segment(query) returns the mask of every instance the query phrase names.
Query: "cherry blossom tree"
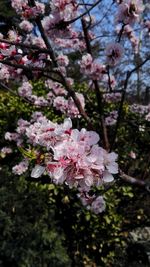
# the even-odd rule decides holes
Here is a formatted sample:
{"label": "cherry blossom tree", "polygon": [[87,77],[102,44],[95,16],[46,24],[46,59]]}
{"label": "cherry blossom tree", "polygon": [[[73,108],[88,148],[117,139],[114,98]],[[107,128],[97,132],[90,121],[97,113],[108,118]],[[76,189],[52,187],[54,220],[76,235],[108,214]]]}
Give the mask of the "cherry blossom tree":
{"label": "cherry blossom tree", "polygon": [[[150,54],[143,59],[133,68],[129,65],[125,67],[125,76],[118,88],[120,77],[113,75],[123,60],[126,48],[124,44],[127,39],[131,44],[134,54],[138,53],[140,41],[135,34],[135,25],[149,32],[149,20],[144,21],[142,16],[145,7],[143,0],[132,0],[112,1],[113,10],[116,11],[112,22],[111,29],[114,33],[114,38],[110,42],[106,41],[102,56],[94,58],[93,45],[96,39],[100,23],[98,15],[93,16],[94,10],[100,8],[104,1],[100,0],[91,2],[71,0],[53,0],[48,3],[32,0],[12,0],[11,3],[19,18],[19,24],[14,31],[12,27],[6,35],[0,34],[0,76],[1,86],[12,92],[17,94],[26,101],[38,107],[50,107],[65,115],[64,121],[60,124],[51,121],[40,112],[33,113],[30,122],[20,118],[15,133],[6,132],[5,140],[14,141],[21,152],[24,159],[12,168],[14,174],[20,174],[29,171],[31,177],[37,179],[43,175],[47,175],[52,183],[59,184],[66,184],[70,189],[75,187],[83,204],[97,214],[105,209],[105,203],[103,197],[92,193],[94,187],[113,185],[118,177],[131,183],[146,187],[147,185],[144,181],[131,177],[123,172],[119,167],[116,143],[118,130],[123,116],[123,106],[130,77],[138,70],[150,61]],[[97,129],[93,122],[93,114],[89,114],[86,105],[90,95],[76,91],[76,82],[73,77],[69,77],[70,65],[69,55],[72,51],[81,55],[78,61],[78,67],[89,89],[95,94],[97,105],[96,111]],[[34,93],[33,82],[42,80],[45,91],[42,97]],[[119,102],[118,111],[114,110],[105,116],[104,110],[106,102]],[[149,121],[150,107],[144,107],[145,120]],[[74,120],[85,122],[83,127],[75,127]],[[109,132],[111,125],[115,125],[113,136]],[[2,153],[10,153],[10,149],[6,147],[2,149]],[[17,93],[13,88],[17,86]],[[134,105],[131,110],[136,110]]]}

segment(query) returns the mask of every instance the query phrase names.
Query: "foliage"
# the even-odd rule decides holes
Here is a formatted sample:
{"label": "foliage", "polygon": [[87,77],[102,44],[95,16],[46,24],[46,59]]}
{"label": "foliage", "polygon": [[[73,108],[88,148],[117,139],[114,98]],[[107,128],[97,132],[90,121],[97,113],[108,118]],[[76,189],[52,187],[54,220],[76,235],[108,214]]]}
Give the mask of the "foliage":
{"label": "foliage", "polygon": [[69,262],[64,245],[64,239],[63,235],[60,235],[59,230],[54,219],[55,212],[55,206],[47,188],[39,184],[30,183],[22,177],[18,178],[14,176],[10,175],[10,171],[8,167],[4,167],[1,172],[0,189],[0,196],[1,200],[0,209],[0,229],[1,233],[0,242],[0,266],[23,267],[40,266],[59,266],[57,267],[69,266]]}

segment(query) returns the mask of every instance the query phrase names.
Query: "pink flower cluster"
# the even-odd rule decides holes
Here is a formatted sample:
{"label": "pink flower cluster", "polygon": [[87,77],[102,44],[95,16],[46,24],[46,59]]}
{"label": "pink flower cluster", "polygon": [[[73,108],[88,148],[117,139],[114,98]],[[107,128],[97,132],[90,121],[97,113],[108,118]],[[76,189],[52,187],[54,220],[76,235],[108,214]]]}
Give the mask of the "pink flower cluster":
{"label": "pink flower cluster", "polygon": [[[135,34],[133,28],[128,24],[124,26],[123,31],[123,36],[126,36],[129,40],[130,41],[133,48],[135,52],[138,52],[139,39]],[[117,33],[120,34],[121,30],[122,32],[122,26],[121,28],[120,26],[116,28]]]}
{"label": "pink flower cluster", "polygon": [[52,13],[55,18],[57,18],[57,22],[58,20],[58,13],[59,15],[59,21],[64,21],[62,20],[67,21],[73,19],[77,14],[77,6],[78,8],[76,1],[74,0],[52,0],[50,4],[51,6]]}
{"label": "pink flower cluster", "polygon": [[121,99],[121,93],[117,92],[110,92],[112,93],[107,93],[103,94],[103,98],[105,102],[110,103],[111,103],[114,102],[112,103],[119,102]]}
{"label": "pink flower cluster", "polygon": [[57,61],[59,65],[64,67],[68,66],[69,62],[69,60],[67,56],[62,54],[61,54],[57,57]]}
{"label": "pink flower cluster", "polygon": [[15,165],[12,169],[13,173],[19,175],[20,175],[24,173],[28,170],[29,163],[30,162],[26,159],[22,161],[17,165]]}
{"label": "pink flower cluster", "polygon": [[103,65],[99,63],[98,63],[94,60],[90,54],[87,54],[83,56],[81,61],[80,62],[80,68],[82,73],[90,77],[91,79],[96,80],[100,80],[106,72],[106,68],[105,65]]}
{"label": "pink flower cluster", "polygon": [[[52,103],[53,107],[65,114],[69,117],[73,118],[76,117],[80,117],[79,111],[74,102],[71,96],[67,98],[67,92],[64,88],[60,83],[51,81],[52,80],[47,80],[45,83],[46,87],[50,89],[50,91],[47,95],[47,99]],[[80,102],[83,109],[85,108],[85,103],[84,96],[80,93],[76,93],[76,95]],[[72,79],[67,79],[67,81],[69,85],[73,85],[73,83]]]}
{"label": "pink flower cluster", "polygon": [[139,115],[144,115],[149,112],[150,112],[150,105],[144,105],[136,104],[132,104],[134,105],[130,105],[130,111],[134,113],[141,114]]}
{"label": "pink flower cluster", "polygon": [[101,196],[96,197],[95,195],[91,196],[87,193],[82,193],[78,194],[79,197],[80,198],[83,205],[87,207],[86,208],[90,210],[96,214],[100,213],[104,211],[106,207],[104,198]]}
{"label": "pink flower cluster", "polygon": [[135,51],[136,52],[138,52],[139,39],[138,39],[134,33],[134,32],[131,26],[130,25],[126,25],[124,28],[123,34],[127,36],[131,43],[133,48]]}
{"label": "pink flower cluster", "polygon": [[108,44],[105,51],[106,57],[106,61],[108,65],[113,66],[114,66],[119,63],[120,60],[123,54],[123,47],[118,43],[111,43],[109,44]]}
{"label": "pink flower cluster", "polygon": [[46,106],[50,105],[49,101],[47,100],[42,96],[38,97],[38,96],[32,94],[32,90],[33,88],[31,84],[27,81],[25,82],[23,82],[21,86],[18,89],[18,94],[22,97],[26,98],[34,104],[34,105],[39,106]]}
{"label": "pink flower cluster", "polygon": [[111,126],[115,124],[116,124],[117,119],[118,115],[118,113],[115,109],[114,111],[110,112],[108,117],[105,118],[105,122],[107,126]]}
{"label": "pink flower cluster", "polygon": [[39,15],[44,14],[45,10],[45,6],[44,4],[37,1],[35,1],[35,5],[34,7],[30,7],[28,3],[28,0],[11,0],[12,7],[16,10],[16,12],[22,16],[22,17],[26,19],[26,18],[29,19],[35,17]]}
{"label": "pink flower cluster", "polygon": [[[84,191],[87,199],[88,192],[91,190],[92,186],[99,186],[105,183],[112,182],[114,178],[113,175],[118,173],[117,154],[113,152],[109,153],[98,145],[99,139],[99,135],[93,131],[88,131],[84,128],[80,130],[72,129],[72,124],[71,119],[65,119],[63,124],[53,123],[40,113],[32,115],[32,120],[28,122],[21,119],[18,123],[18,127],[15,133],[7,133],[5,136],[6,139],[18,141],[22,140],[22,147],[23,145],[23,140],[26,139],[26,143],[33,147],[35,151],[35,166],[32,170],[31,175],[32,178],[39,178],[44,173],[48,175],[55,184],[61,184],[66,183],[70,188],[74,187],[78,189],[83,197]],[[13,167],[13,172],[20,175],[28,169],[29,160],[26,156],[23,161],[17,165]],[[103,210],[104,206],[101,199],[99,197],[96,201],[94,196],[91,205],[91,210],[95,210],[96,213]],[[39,160],[42,149],[43,151],[43,160]]]}
{"label": "pink flower cluster", "polygon": [[[27,99],[33,104],[40,107],[43,106],[48,106],[52,105],[55,108],[68,116],[72,118],[76,117],[80,117],[79,111],[74,102],[72,98],[73,97],[66,98],[67,92],[63,87],[62,85],[57,82],[54,82],[48,79],[45,83],[46,88],[50,89],[50,91],[45,97],[41,96],[39,97],[31,93],[33,88],[31,84],[27,81],[24,81],[20,87],[18,89],[18,94],[22,97],[26,98]],[[85,106],[85,101],[83,95],[79,93],[75,93],[81,103],[83,110]]]}
{"label": "pink flower cluster", "polygon": [[122,0],[118,7],[118,11],[116,17],[116,21],[124,24],[128,24],[132,25],[133,24],[137,21],[138,21],[140,15],[143,11],[143,1],[141,0]]}
{"label": "pink flower cluster", "polygon": [[58,44],[58,40],[55,38],[58,38],[60,43],[64,45],[65,47],[69,45],[73,48],[73,43],[71,39],[76,40],[77,42],[78,37],[76,31],[72,30],[72,26],[66,23],[66,22],[71,20],[75,18],[77,15],[78,6],[76,2],[77,1],[67,0],[52,0],[50,3],[51,11],[50,15],[43,18],[42,24],[47,34],[53,41],[54,42]]}
{"label": "pink flower cluster", "polygon": [[33,24],[31,23],[27,20],[24,20],[19,24],[20,28],[26,32],[31,32],[33,28]]}
{"label": "pink flower cluster", "polygon": [[[26,79],[27,81],[27,77],[22,73],[22,66],[28,67],[32,69],[32,67],[41,67],[41,70],[45,65],[45,63],[44,62],[47,57],[47,55],[41,53],[36,59],[33,54],[33,57],[31,53],[30,56],[27,51],[24,53],[25,52],[21,49],[16,48],[15,45],[8,45],[5,43],[0,43],[0,58],[1,60],[5,60],[5,59],[10,61],[11,66],[6,66],[5,64],[1,63],[0,64],[0,79],[3,79],[7,81],[10,79],[13,80],[19,80]],[[41,72],[39,71],[33,71],[34,75],[37,76]],[[12,38],[17,38],[17,37],[13,31],[14,35]],[[28,40],[27,42],[28,37],[25,41],[25,43],[29,44]],[[34,38],[33,37],[32,43],[34,42]],[[15,67],[16,63],[18,67],[15,68]],[[9,34],[12,35],[12,32]],[[18,39],[19,41],[19,36]],[[20,64],[20,69],[19,67]]]}

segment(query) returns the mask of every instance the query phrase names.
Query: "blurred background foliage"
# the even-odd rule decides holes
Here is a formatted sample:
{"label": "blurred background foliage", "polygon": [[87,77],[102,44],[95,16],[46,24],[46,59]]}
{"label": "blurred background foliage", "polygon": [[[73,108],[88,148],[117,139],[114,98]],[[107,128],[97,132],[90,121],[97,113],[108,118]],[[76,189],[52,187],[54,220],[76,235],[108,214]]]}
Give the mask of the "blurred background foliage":
{"label": "blurred background foliage", "polygon": [[[147,254],[142,254],[141,249],[132,254],[127,253],[130,242],[130,231],[139,227],[144,227],[149,226],[150,222],[149,217],[149,202],[148,193],[142,189],[124,184],[121,180],[117,180],[116,184],[104,194],[107,205],[106,211],[100,215],[96,215],[85,209],[80,202],[76,194],[76,190],[70,190],[66,187],[57,186],[53,185],[48,177],[43,177],[37,182],[32,181],[29,174],[19,177],[12,174],[11,171],[13,165],[20,161],[21,154],[12,143],[13,153],[4,158],[1,158],[0,191],[0,230],[1,234],[0,239],[0,266],[5,267],[62,267],[110,267],[136,266],[148,266],[148,261]],[[127,102],[124,106],[124,119],[119,129],[118,136],[118,152],[120,156],[119,161],[124,170],[130,174],[140,178],[144,175],[145,179],[148,179],[149,167],[147,160],[149,150],[150,142],[148,127],[142,119],[137,117],[129,111]],[[2,137],[0,143],[1,147],[11,145],[4,138],[5,131],[15,131],[15,129],[18,118],[29,119],[32,112],[38,109],[18,97],[2,90],[0,92],[0,133]],[[60,122],[64,119],[59,113],[50,108],[43,108],[42,112],[51,120]],[[86,108],[96,125],[96,113],[92,113],[96,108],[95,104],[91,105],[87,98],[87,104]],[[42,93],[43,88],[40,81],[34,85],[34,90]],[[139,156],[135,159],[129,158],[129,153],[133,148]],[[78,91],[84,91],[85,95],[87,89],[84,83],[77,87]],[[139,128],[138,123],[146,127],[146,133],[139,132]],[[106,113],[117,107],[108,104],[105,111]],[[75,119],[74,124],[80,128],[84,125]],[[91,90],[91,95],[92,103],[95,103],[93,94]],[[143,150],[143,144],[146,142],[145,150]],[[136,126],[133,131],[133,124]],[[112,134],[114,130],[112,126]]]}

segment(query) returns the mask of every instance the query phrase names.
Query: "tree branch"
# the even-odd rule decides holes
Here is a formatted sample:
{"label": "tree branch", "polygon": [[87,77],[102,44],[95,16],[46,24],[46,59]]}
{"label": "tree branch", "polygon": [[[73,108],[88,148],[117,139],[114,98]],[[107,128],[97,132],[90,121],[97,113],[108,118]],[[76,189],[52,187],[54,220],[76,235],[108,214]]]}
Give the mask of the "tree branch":
{"label": "tree branch", "polygon": [[96,4],[94,4],[88,9],[80,15],[77,17],[69,21],[64,21],[67,23],[65,24],[69,24],[68,25],[73,23],[78,20],[81,19],[86,15],[99,4],[102,0],[99,0],[94,3]]}
{"label": "tree branch", "polygon": [[120,169],[119,176],[123,181],[124,181],[133,185],[134,185],[145,188],[149,193],[150,191],[150,183],[140,179],[138,179],[126,174],[121,170]]}
{"label": "tree branch", "polygon": [[[109,150],[109,143],[107,131],[103,114],[103,108],[102,99],[102,95],[99,88],[98,82],[97,80],[93,80],[94,88],[95,86],[95,91],[97,99],[98,106],[99,110],[100,120],[102,131],[102,139],[104,143],[104,148],[105,146],[106,150]],[[87,52],[92,55],[92,52],[90,42],[88,36],[88,31],[86,27],[86,23],[84,19],[82,19],[82,24],[84,35],[86,45],[87,49]]]}
{"label": "tree branch", "polygon": [[125,82],[124,81],[124,86],[122,92],[122,97],[120,103],[118,114],[118,117],[115,129],[114,135],[112,140],[111,149],[110,149],[111,151],[114,147],[117,134],[119,126],[120,126],[120,123],[122,119],[122,114],[123,106],[125,98],[127,88],[129,80],[132,74],[140,68],[147,62],[150,60],[150,54],[146,59],[137,66],[130,71],[127,72]]}
{"label": "tree branch", "polygon": [[5,43],[12,45],[18,46],[19,47],[26,48],[32,50],[30,49],[37,50],[38,50],[39,53],[43,53],[48,54],[50,53],[50,50],[46,48],[41,48],[35,45],[31,45],[30,43],[30,45],[26,44],[13,41],[8,41],[10,40],[0,38],[0,42]]}

